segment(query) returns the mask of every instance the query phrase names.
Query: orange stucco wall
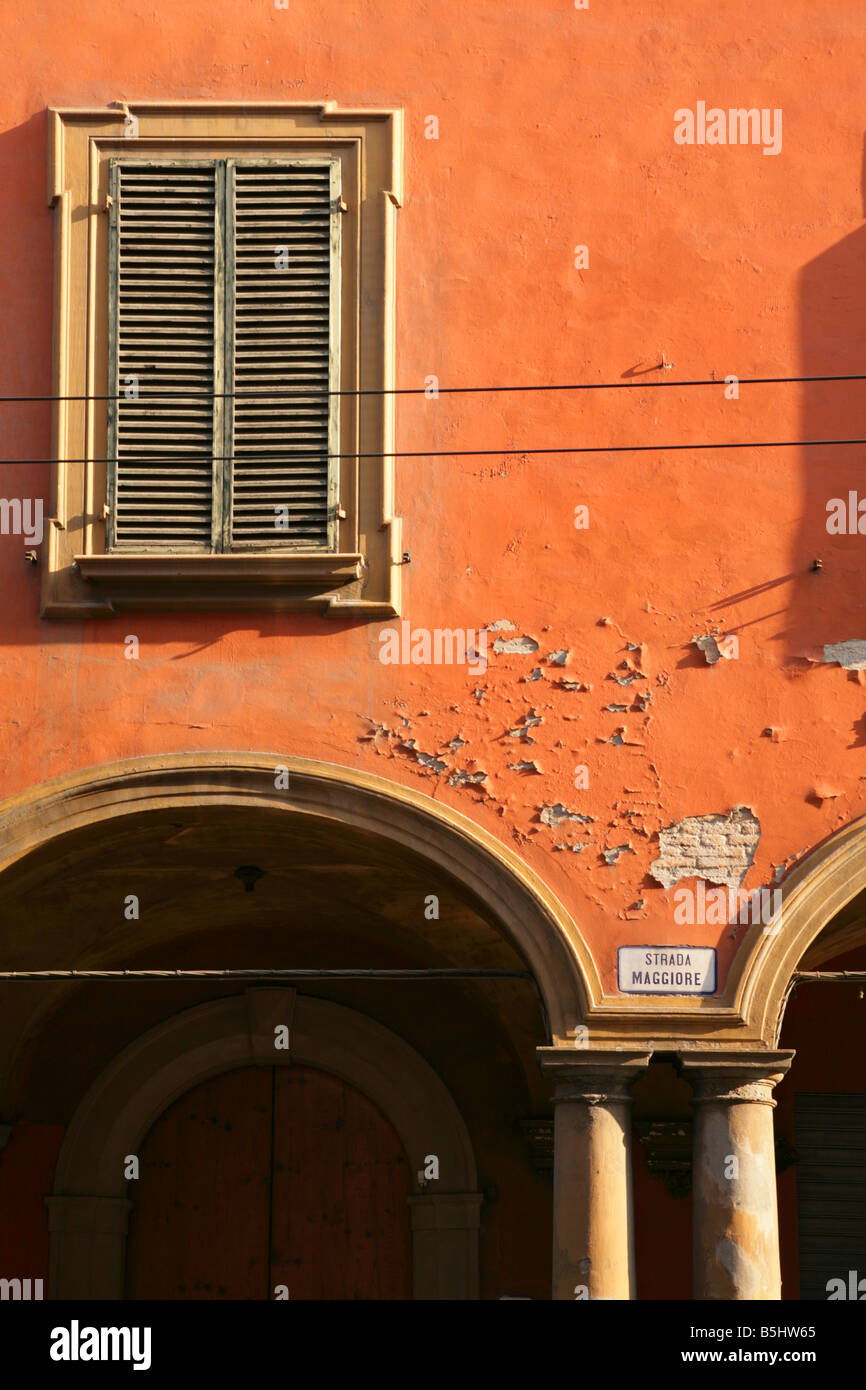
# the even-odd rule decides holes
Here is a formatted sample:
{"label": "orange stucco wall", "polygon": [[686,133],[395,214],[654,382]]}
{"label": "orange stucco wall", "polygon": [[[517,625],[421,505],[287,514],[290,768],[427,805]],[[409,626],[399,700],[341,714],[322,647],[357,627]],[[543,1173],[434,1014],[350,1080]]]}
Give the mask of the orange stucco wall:
{"label": "orange stucco wall", "polygon": [[[682,940],[669,893],[646,877],[658,828],[682,817],[751,806],[763,831],[747,887],[771,883],[774,871],[865,810],[863,678],[819,661],[822,644],[865,636],[860,536],[827,536],[825,502],[862,484],[861,448],[701,450],[709,442],[862,436],[862,383],[743,386],[737,402],[717,388],[648,389],[659,380],[859,372],[866,362],[861,48],[866,16],[847,0],[697,7],[688,0],[593,0],[586,11],[565,0],[394,5],[378,0],[203,0],[129,7],[104,0],[44,0],[40,7],[9,0],[1,65],[0,388],[5,395],[50,391],[53,224],[45,203],[46,107],[155,99],[304,100],[405,108],[406,195],[397,230],[397,385],[420,387],[431,373],[444,385],[632,381],[646,390],[399,398],[397,447],[408,450],[693,443],[683,452],[414,459],[399,465],[397,501],[407,550],[404,616],[416,627],[482,627],[504,618],[540,644],[535,655],[493,655],[483,677],[459,667],[386,667],[377,659],[381,624],[296,615],[144,615],[96,623],[39,620],[39,571],[24,562],[22,538],[0,535],[2,796],[95,763],[174,750],[272,749],[370,770],[454,805],[518,850],[571,909],[613,988],[618,944]],[[783,110],[783,150],[675,144],[673,112],[698,103]],[[3,459],[45,457],[50,449],[48,404],[0,405]],[[46,467],[3,466],[3,496],[48,496]],[[690,641],[713,627],[739,637],[739,658],[709,666]],[[719,944],[726,964],[737,944],[728,927],[689,930],[696,944]],[[538,808],[560,802],[594,820],[544,826]],[[609,676],[628,659],[647,677],[625,688]],[[450,773],[486,771],[483,783],[450,786]],[[526,741],[508,735],[531,714],[542,717]],[[445,774],[418,765],[415,751],[442,756]],[[633,849],[608,866],[600,850],[624,843]],[[139,635],[140,660],[124,660],[126,634]],[[588,530],[573,527],[576,505],[589,506]],[[589,788],[573,787],[575,765],[587,765]],[[424,138],[427,116],[439,118],[439,139]],[[546,659],[559,648],[571,653],[563,670]],[[589,266],[575,269],[575,246],[588,247]],[[633,708],[638,690],[652,695],[645,711]],[[554,846],[587,843],[579,855]],[[509,769],[525,758],[538,772]]]}

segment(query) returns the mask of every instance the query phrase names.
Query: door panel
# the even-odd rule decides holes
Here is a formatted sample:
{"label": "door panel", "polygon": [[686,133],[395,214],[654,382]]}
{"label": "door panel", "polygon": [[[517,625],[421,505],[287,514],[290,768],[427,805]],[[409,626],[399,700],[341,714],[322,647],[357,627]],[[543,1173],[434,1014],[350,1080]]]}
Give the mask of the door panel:
{"label": "door panel", "polygon": [[137,1299],[264,1298],[267,1284],[271,1126],[271,1069],[249,1068],[219,1075],[188,1092],[159,1117],[141,1147],[140,1180],[129,1183],[128,1194],[133,1201],[127,1250],[127,1297]]}
{"label": "door panel", "polygon": [[276,1069],[275,1098],[276,1134],[272,1234],[272,1284],[286,1284],[290,1298],[383,1299],[411,1298],[411,1257],[407,1199],[410,1193],[409,1169],[402,1146],[392,1126],[370,1100],[332,1075],[292,1066]]}
{"label": "door panel", "polygon": [[133,1204],[127,1250],[127,1297],[139,1299],[229,1298],[272,1299],[275,1285],[286,1285],[291,1299],[412,1298],[408,1163],[395,1129],[370,1100],[338,1079],[306,1067],[246,1068],[221,1075],[191,1090],[159,1117],[141,1147],[141,1178],[127,1189]]}
{"label": "door panel", "polygon": [[850,1270],[858,1271],[858,1279],[866,1274],[866,1096],[843,1093],[799,1093],[794,1097],[795,1145],[798,1153],[797,1182],[799,1229],[800,1298],[804,1300],[827,1300],[829,1280],[842,1278],[847,1292]]}

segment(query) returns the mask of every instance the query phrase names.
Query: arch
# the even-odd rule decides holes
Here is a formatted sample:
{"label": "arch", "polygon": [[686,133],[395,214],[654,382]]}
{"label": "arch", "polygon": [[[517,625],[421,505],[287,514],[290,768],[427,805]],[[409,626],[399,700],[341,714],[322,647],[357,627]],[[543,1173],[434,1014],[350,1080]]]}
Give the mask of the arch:
{"label": "arch", "polygon": [[777,1046],[783,1004],[790,979],[807,950],[833,918],[866,887],[866,815],[835,832],[803,859],[783,886],[781,909],[766,926],[752,926],[743,943],[741,968],[728,986],[734,990],[734,1005],[753,1036],[757,1036],[769,1047]]}
{"label": "arch", "polygon": [[[70,832],[109,819],[169,808],[221,806],[255,807],[285,814],[323,817],[384,838],[439,866],[482,903],[527,962],[543,997],[552,1038],[566,1038],[603,993],[595,961],[571,916],[539,876],[512,851],[468,817],[411,788],[346,767],[282,755],[240,752],[215,754],[185,753],[133,759],[93,768],[47,783],[5,802],[0,810],[0,873],[31,852]],[[275,788],[276,768],[288,768],[288,790]]]}
{"label": "arch", "polygon": [[[412,1218],[415,1297],[478,1297],[478,1228],[481,1201],[471,1140],[455,1102],[439,1076],[417,1052],[389,1029],[343,1005],[297,994],[293,989],[260,988],[181,1012],[142,1035],[114,1058],[83,1097],[66,1133],[57,1164],[53,1196],[48,1198],[51,1245],[49,1288],[52,1298],[123,1297],[126,1229],[131,1202],[126,1198],[125,1157],[134,1153],[159,1115],[174,1101],[205,1079],[242,1066],[302,1063],[336,1075],[368,1096],[391,1121],[405,1148],[413,1177]],[[430,1196],[419,1187],[416,1174],[430,1151],[438,1155],[442,1189]],[[274,1024],[289,1026],[289,1049],[274,1050]]]}

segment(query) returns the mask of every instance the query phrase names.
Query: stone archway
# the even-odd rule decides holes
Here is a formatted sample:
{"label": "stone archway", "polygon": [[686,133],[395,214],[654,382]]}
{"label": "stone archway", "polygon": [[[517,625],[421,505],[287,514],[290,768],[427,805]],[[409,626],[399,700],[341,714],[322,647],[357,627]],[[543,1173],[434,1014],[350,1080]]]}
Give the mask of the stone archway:
{"label": "stone archway", "polygon": [[741,948],[739,969],[731,976],[728,986],[736,1012],[744,1022],[749,1036],[760,1040],[763,1047],[777,1047],[783,1008],[791,978],[809,947],[850,901],[866,889],[866,817],[861,817],[830,836],[803,859],[783,886],[781,909],[766,926],[752,926]]}
{"label": "stone archway", "polygon": [[[335,1075],[360,1090],[379,1106],[401,1138],[414,1176],[429,1152],[439,1157],[441,1191],[422,1192],[415,1181],[411,1204],[415,1298],[478,1298],[478,1234],[482,1196],[478,1193],[475,1161],[467,1128],[446,1086],[421,1056],[388,1028],[342,1005],[301,995],[294,990],[263,988],[182,1012],[139,1037],[108,1065],[82,1100],[69,1126],[57,1165],[53,1195],[49,1197],[50,1258],[49,1295],[57,1299],[123,1297],[126,1231],[130,1208],[124,1171],[125,1155],[134,1154],[153,1123],[172,1102],[203,1080],[240,1066],[303,1063]],[[275,1025],[288,1025],[289,1050],[274,1050]]]}
{"label": "stone archway", "polygon": [[[76,773],[11,799],[0,808],[0,874],[34,851],[71,832],[106,821],[166,809],[226,807],[317,817],[365,831],[413,852],[451,876],[484,906],[527,963],[543,999],[552,1040],[565,1042],[603,994],[598,968],[572,917],[540,877],[498,839],[460,813],[411,788],[345,767],[282,755],[239,753],[175,754],[129,760]],[[288,771],[288,788],[275,786],[277,768]]]}

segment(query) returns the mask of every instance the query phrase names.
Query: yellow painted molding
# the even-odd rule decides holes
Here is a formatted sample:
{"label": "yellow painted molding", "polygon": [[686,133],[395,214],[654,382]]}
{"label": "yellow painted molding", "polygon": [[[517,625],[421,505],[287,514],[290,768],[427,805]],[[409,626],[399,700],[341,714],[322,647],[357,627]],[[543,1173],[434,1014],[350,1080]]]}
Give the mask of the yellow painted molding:
{"label": "yellow painted molding", "polygon": [[[334,102],[230,102],[138,101],[127,97],[102,108],[53,108],[48,111],[48,197],[55,210],[54,394],[93,397],[105,394],[107,377],[108,228],[105,214],[109,160],[117,155],[222,157],[233,154],[327,149],[341,159],[347,208],[343,241],[341,386],[348,394],[340,402],[340,453],[347,456],[341,462],[341,553],[363,552],[365,564],[356,582],[333,586],[324,577],[311,589],[289,584],[280,592],[238,591],[230,605],[253,611],[273,606],[353,613],[361,619],[400,615],[401,585],[399,530],[394,510],[394,452],[397,212],[403,197],[403,113],[397,108],[341,108]],[[53,403],[52,507],[61,527],[51,527],[42,570],[42,617],[107,616],[125,607],[162,609],[168,605],[160,586],[136,577],[137,597],[131,602],[128,584],[117,585],[106,566],[79,567],[75,557],[105,554],[107,415],[105,402],[88,399]],[[189,608],[222,608],[227,604],[217,581],[211,593],[197,586],[185,596]],[[128,139],[127,115],[135,116],[136,134]]]}

